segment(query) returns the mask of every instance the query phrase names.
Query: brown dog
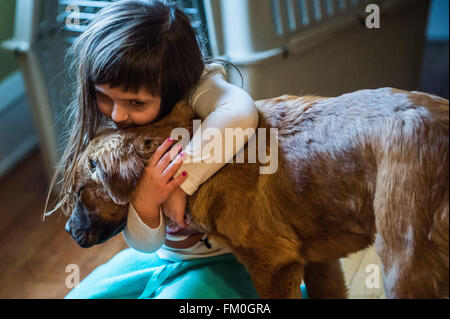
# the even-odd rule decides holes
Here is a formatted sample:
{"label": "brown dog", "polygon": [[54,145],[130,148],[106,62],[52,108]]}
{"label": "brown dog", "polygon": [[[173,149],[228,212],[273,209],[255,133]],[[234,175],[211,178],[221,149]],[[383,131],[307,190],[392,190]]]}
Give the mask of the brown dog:
{"label": "brown dog", "polygon": [[[260,296],[264,298],[300,298],[299,287],[303,277],[311,298],[339,298],[347,296],[339,259],[374,244],[382,261],[386,296],[392,298],[449,298],[449,109],[448,100],[421,93],[384,88],[376,90],[364,90],[333,98],[287,96],[256,102],[260,118],[259,128],[267,128],[266,141],[269,141],[269,128],[278,128],[278,169],[274,174],[260,175],[260,163],[248,163],[248,143],[244,149],[245,163],[230,163],[205,182],[193,196],[188,198],[188,208],[194,222],[202,226],[212,236],[229,246],[241,262],[245,265]],[[187,128],[191,134],[194,115],[190,107],[180,102],[167,117],[149,126],[122,130],[104,130],[88,147],[80,157],[76,172],[73,197],[64,202],[64,209],[72,213],[66,227],[81,246],[88,247],[105,241],[122,230],[126,222],[127,206],[146,161],[175,128]]]}

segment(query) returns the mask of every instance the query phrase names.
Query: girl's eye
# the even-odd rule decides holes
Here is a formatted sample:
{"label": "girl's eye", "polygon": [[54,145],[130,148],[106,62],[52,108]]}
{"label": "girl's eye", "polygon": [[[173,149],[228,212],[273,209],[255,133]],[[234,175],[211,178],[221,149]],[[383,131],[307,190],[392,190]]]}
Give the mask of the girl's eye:
{"label": "girl's eye", "polygon": [[138,101],[130,101],[130,103],[136,106],[141,106],[145,104],[144,102]]}

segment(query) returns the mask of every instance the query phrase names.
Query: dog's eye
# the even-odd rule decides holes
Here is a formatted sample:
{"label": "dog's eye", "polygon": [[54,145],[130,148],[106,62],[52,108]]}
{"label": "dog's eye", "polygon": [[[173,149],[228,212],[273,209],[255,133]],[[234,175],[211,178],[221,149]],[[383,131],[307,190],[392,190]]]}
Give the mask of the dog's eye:
{"label": "dog's eye", "polygon": [[95,170],[97,166],[97,164],[95,160],[91,159],[89,159],[89,169],[91,170]]}

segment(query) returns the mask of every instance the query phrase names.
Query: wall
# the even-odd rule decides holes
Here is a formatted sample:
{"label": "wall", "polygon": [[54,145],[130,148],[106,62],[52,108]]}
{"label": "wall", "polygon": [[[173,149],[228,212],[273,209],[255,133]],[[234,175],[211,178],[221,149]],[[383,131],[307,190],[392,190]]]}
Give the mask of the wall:
{"label": "wall", "polygon": [[427,34],[428,41],[435,42],[448,42],[449,38],[449,0],[432,0],[431,4],[429,20]]}
{"label": "wall", "polygon": [[425,48],[423,60],[421,79],[419,90],[449,99],[449,0],[433,0],[431,3],[427,32],[427,44]]}

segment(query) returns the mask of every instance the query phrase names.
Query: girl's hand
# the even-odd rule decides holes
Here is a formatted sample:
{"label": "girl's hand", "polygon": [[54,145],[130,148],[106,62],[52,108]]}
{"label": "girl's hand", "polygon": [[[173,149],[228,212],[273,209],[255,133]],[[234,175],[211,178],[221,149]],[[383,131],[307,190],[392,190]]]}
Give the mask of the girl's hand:
{"label": "girl's hand", "polygon": [[[182,149],[181,145],[174,149],[173,147],[168,153],[167,151],[172,145],[174,140],[169,138],[162,144],[157,149],[150,159],[141,177],[138,182],[131,202],[133,206],[138,213],[139,217],[149,226],[155,228],[159,223],[159,206],[168,199],[173,190],[183,183],[188,175],[184,172],[174,179],[171,179],[182,163],[185,155],[181,153],[177,156]],[[174,161],[171,160],[176,157]]]}
{"label": "girl's hand", "polygon": [[173,221],[177,224],[182,227],[186,227],[189,225],[185,219],[185,214],[187,199],[187,195],[182,188],[178,186],[174,190],[169,197],[162,205],[163,213]]}

